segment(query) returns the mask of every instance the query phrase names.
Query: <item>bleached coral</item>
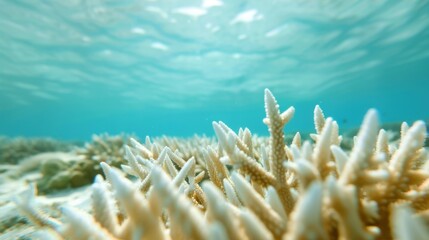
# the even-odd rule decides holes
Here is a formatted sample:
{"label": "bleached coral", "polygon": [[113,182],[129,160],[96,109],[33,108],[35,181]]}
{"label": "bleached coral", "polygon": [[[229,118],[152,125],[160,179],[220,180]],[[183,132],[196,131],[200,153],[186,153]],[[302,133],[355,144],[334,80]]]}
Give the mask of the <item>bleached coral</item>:
{"label": "bleached coral", "polygon": [[93,204],[92,215],[67,207],[63,208],[63,216],[60,220],[48,217],[39,211],[34,201],[17,198],[16,205],[34,224],[51,228],[59,238],[74,239],[90,238],[95,239],[392,239],[418,239],[428,234],[429,165],[424,143],[426,136],[426,126],[419,120],[410,127],[403,127],[399,146],[389,145],[384,130],[379,130],[378,115],[375,110],[368,110],[350,153],[340,148],[342,138],[339,134],[338,125],[332,118],[325,118],[320,106],[316,106],[314,114],[316,133],[312,135],[314,142],[303,141],[298,133],[290,145],[284,142],[283,128],[293,115],[294,107],[281,113],[276,100],[270,91],[265,90],[266,123],[270,132],[270,141],[252,136],[248,129],[240,129],[237,134],[223,122],[213,122],[218,144],[206,138],[183,144],[177,139],[162,138],[160,143],[152,142],[148,137],[144,144],[132,139],[124,154],[129,164],[122,166],[122,172],[102,162],[106,181],[99,175],[93,185]]}

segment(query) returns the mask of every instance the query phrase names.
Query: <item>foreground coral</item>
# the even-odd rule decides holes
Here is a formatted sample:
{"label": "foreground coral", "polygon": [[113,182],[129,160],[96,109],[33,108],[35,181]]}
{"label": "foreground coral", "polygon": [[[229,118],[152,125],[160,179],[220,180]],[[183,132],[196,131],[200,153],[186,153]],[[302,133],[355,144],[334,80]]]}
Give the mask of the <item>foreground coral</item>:
{"label": "foreground coral", "polygon": [[122,171],[104,163],[100,163],[106,179],[98,175],[92,187],[92,211],[88,213],[66,206],[62,207],[62,217],[57,219],[46,215],[38,209],[32,188],[22,196],[15,199],[17,206],[34,225],[48,229],[42,238],[91,239],[392,239],[424,239],[429,233],[429,169],[428,156],[423,146],[426,136],[426,125],[420,120],[409,127],[405,122],[402,126],[399,146],[390,145],[385,131],[379,130],[377,111],[368,110],[350,153],[339,148],[342,138],[339,134],[338,125],[332,118],[325,118],[321,108],[316,106],[314,114],[316,133],[312,135],[314,143],[302,142],[298,132],[290,145],[284,142],[284,127],[296,111],[292,107],[281,113],[278,105],[270,90],[265,90],[265,105],[267,117],[263,120],[270,130],[269,144],[262,138],[253,137],[248,129],[240,129],[237,134],[221,121],[212,123],[219,143],[204,139],[186,144],[178,143],[177,139],[163,139],[161,144],[147,138],[144,144],[132,139],[130,146],[125,147],[125,154],[128,164],[121,166]]}

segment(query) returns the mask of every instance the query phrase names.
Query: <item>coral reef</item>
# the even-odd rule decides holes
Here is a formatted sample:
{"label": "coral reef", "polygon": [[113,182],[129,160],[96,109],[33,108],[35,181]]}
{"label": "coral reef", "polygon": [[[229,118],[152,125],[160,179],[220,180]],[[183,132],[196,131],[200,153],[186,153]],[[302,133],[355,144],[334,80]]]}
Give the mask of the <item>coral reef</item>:
{"label": "coral reef", "polygon": [[[17,178],[28,172],[38,170],[42,176],[36,182],[39,193],[44,194],[67,188],[75,188],[90,184],[94,181],[94,177],[98,174],[102,174],[100,166],[100,162],[105,162],[112,166],[119,167],[127,161],[124,158],[124,146],[129,136],[123,134],[115,136],[110,136],[107,134],[93,135],[92,141],[87,143],[82,147],[65,143],[58,142],[53,140],[37,139],[24,140],[19,138],[11,141],[5,140],[6,144],[2,145],[6,150],[2,152],[6,159],[20,159],[18,165],[14,166],[6,164],[1,165],[0,171],[7,172],[1,176],[2,179],[13,178]],[[57,152],[52,150],[63,149],[63,146],[68,146],[64,149],[68,152]],[[31,146],[25,147],[26,142]]]}
{"label": "coral reef", "polygon": [[124,148],[123,148],[130,136],[123,134],[112,136],[106,134],[95,135],[95,133],[92,137],[92,141],[85,144],[83,148],[79,148],[75,150],[76,154],[80,156],[84,159],[90,160],[97,163],[105,162],[112,166],[118,167],[125,162],[124,155]]}
{"label": "coral reef", "polygon": [[0,137],[0,164],[17,164],[21,160],[27,157],[41,153],[48,152],[65,151],[69,151],[73,147],[72,143],[63,142],[48,138],[33,138],[31,139],[18,137],[18,138],[9,139],[5,137]]}
{"label": "coral reef", "polygon": [[316,106],[314,116],[316,133],[311,135],[314,142],[302,141],[300,134],[296,134],[291,143],[285,144],[284,127],[292,119],[295,110],[293,106],[282,113],[271,91],[265,90],[266,123],[270,133],[270,139],[253,137],[249,129],[240,129],[237,134],[223,122],[214,122],[213,127],[217,137],[217,143],[209,138],[194,139],[187,144],[179,144],[177,139],[161,138],[157,144],[148,138],[143,144],[132,138],[124,150],[127,163],[120,166],[121,170],[112,166],[110,161],[100,161],[104,176],[98,175],[92,186],[92,209],[88,212],[65,205],[61,209],[61,217],[53,217],[39,210],[34,186],[14,199],[20,211],[36,226],[44,230],[39,232],[39,237],[45,239],[264,239],[425,239],[429,232],[429,170],[428,155],[424,147],[426,127],[423,121],[417,121],[412,126],[402,123],[399,142],[390,144],[385,130],[379,128],[378,116],[376,110],[368,110],[350,152],[344,151],[340,146],[342,140],[337,122],[330,118],[326,118],[320,107]]}
{"label": "coral reef", "polygon": [[124,146],[128,137],[124,134],[113,136],[109,136],[108,134],[92,135],[92,141],[85,144],[84,147],[77,148],[72,152],[77,156],[71,161],[63,161],[60,159],[46,159],[41,165],[42,178],[37,181],[38,192],[45,193],[66,188],[74,188],[83,186],[92,183],[96,174],[102,174],[100,163],[103,162],[115,167],[119,167],[127,161],[124,158]]}

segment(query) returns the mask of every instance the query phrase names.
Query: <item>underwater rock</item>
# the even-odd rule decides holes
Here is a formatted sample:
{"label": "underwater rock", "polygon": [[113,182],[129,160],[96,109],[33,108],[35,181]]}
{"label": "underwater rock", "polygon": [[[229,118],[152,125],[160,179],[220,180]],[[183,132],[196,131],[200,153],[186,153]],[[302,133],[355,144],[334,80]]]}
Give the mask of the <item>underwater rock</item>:
{"label": "underwater rock", "polygon": [[52,176],[44,176],[43,180],[44,179],[48,181],[44,185],[44,182],[38,182],[38,185],[41,192],[45,192],[50,191],[62,189],[66,188],[70,186],[70,182],[71,176],[68,172],[60,172]]}
{"label": "underwater rock", "polygon": [[70,186],[74,188],[83,186],[89,184],[93,182],[93,179],[88,178],[84,173],[77,171],[73,171],[70,175]]}
{"label": "underwater rock", "polygon": [[45,176],[53,176],[59,172],[64,170],[68,168],[68,164],[64,161],[60,159],[53,158],[49,158],[42,162],[40,169],[41,174]]}
{"label": "underwater rock", "polygon": [[41,176],[36,182],[39,192],[39,193],[43,194],[57,190],[62,189],[69,187],[70,183],[69,171],[74,162],[79,161],[79,157],[71,153],[65,153],[60,152],[56,153],[45,153],[36,155],[31,157],[24,161],[22,165],[21,172],[27,172],[32,171],[37,169],[40,172]]}

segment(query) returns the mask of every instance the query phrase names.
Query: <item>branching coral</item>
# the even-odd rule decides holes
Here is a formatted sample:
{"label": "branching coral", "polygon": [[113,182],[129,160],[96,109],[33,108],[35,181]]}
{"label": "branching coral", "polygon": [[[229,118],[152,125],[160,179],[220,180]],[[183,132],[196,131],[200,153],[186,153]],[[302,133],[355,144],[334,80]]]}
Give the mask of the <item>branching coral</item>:
{"label": "branching coral", "polygon": [[91,214],[63,207],[63,218],[57,219],[49,217],[37,210],[37,205],[30,198],[14,200],[18,207],[35,225],[49,227],[58,238],[75,239],[89,238],[94,239],[392,239],[421,239],[429,233],[428,221],[429,217],[429,169],[428,156],[424,147],[426,128],[424,122],[418,121],[408,128],[403,126],[399,147],[388,143],[385,130],[379,130],[378,116],[374,109],[367,112],[351,152],[344,151],[340,146],[342,138],[339,134],[338,125],[332,118],[325,118],[320,106],[316,106],[314,114],[316,133],[311,135],[315,143],[303,142],[300,134],[296,134],[291,144],[285,144],[283,128],[293,115],[294,107],[280,113],[276,98],[266,89],[265,96],[266,122],[270,133],[269,143],[264,139],[253,136],[248,129],[241,129],[236,133],[221,121],[212,123],[219,143],[203,138],[184,145],[176,139],[162,138],[161,143],[152,142],[148,137],[144,144],[132,139],[124,153],[128,163],[121,166],[122,171],[102,162],[105,179],[98,175],[93,186],[93,204]]}
{"label": "branching coral", "polygon": [[113,166],[117,167],[121,164],[125,162],[124,157],[124,145],[126,144],[129,137],[124,134],[113,136],[106,134],[97,135],[93,134],[91,142],[86,143],[84,147],[76,149],[76,154],[80,156],[86,160],[93,160],[90,162],[95,162],[98,167],[100,162],[105,162]]}

